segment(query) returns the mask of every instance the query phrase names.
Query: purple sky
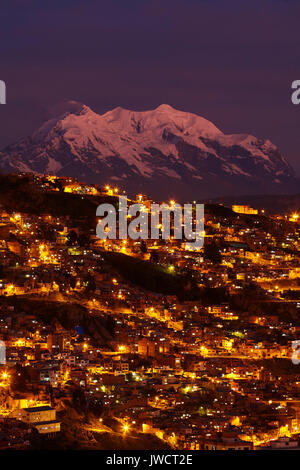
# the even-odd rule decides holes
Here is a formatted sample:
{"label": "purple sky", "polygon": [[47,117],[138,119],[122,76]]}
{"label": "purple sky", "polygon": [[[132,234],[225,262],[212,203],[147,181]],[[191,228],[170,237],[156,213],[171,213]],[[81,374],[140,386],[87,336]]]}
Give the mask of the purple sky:
{"label": "purple sky", "polygon": [[130,109],[143,110],[153,108],[162,103],[167,103],[180,109],[197,113],[211,120],[225,133],[244,132],[267,138],[276,143],[300,175],[300,107],[291,103],[291,81],[300,78],[300,2],[291,0],[108,0],[2,0],[0,8],[0,79],[5,80],[7,87],[7,105],[0,105],[0,148],[31,132],[46,118],[48,107],[63,100],[73,99],[83,102],[100,114],[119,105]]}

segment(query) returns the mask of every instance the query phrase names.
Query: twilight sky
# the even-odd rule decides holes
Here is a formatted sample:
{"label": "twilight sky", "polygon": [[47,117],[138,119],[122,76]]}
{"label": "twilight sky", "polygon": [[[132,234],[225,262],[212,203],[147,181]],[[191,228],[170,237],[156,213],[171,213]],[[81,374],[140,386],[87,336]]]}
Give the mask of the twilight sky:
{"label": "twilight sky", "polygon": [[300,106],[291,104],[291,81],[300,78],[300,2],[296,0],[56,0],[2,0],[0,8],[0,78],[7,84],[7,105],[0,105],[0,148],[33,131],[47,116],[49,107],[64,100],[78,100],[90,106],[94,111],[102,113],[117,106],[138,110],[154,108],[162,103],[167,103],[177,108],[199,114],[214,122],[225,133],[249,133],[268,138],[277,145],[300,175]]}

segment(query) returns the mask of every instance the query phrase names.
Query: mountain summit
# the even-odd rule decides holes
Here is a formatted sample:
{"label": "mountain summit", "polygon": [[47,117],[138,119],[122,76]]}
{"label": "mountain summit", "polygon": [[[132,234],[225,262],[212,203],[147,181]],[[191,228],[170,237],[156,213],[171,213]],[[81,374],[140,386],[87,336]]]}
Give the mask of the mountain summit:
{"label": "mountain summit", "polygon": [[101,184],[108,182],[115,182],[130,193],[145,192],[159,199],[172,196],[182,200],[225,195],[296,192],[298,184],[292,169],[276,146],[269,141],[245,134],[226,135],[211,122],[195,114],[177,110],[165,103],[153,110],[145,111],[133,111],[118,107],[102,115],[95,113],[86,105],[72,101],[56,108],[57,114],[52,113],[51,118],[29,137],[24,138],[0,152],[0,165],[3,172],[29,172],[73,176],[82,181]]}

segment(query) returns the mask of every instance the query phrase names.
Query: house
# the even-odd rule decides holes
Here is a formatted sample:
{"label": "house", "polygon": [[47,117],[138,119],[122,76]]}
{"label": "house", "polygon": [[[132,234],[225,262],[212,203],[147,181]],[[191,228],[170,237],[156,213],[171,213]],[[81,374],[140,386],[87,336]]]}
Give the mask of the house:
{"label": "house", "polygon": [[56,418],[56,410],[47,404],[43,406],[31,407],[20,409],[15,412],[15,417],[24,422],[36,428],[40,434],[52,434],[60,431],[60,422]]}

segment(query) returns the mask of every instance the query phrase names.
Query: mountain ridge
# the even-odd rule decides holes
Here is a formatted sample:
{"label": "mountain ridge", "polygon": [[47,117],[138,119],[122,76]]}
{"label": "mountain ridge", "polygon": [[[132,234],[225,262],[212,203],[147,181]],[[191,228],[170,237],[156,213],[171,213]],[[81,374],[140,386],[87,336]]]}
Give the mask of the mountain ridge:
{"label": "mountain ridge", "polygon": [[295,176],[292,168],[274,144],[269,139],[260,139],[248,134],[238,134],[226,135],[210,121],[198,115],[178,110],[165,103],[150,111],[133,111],[118,107],[101,115],[96,113],[84,104],[70,101],[30,136],[26,137],[0,151],[0,168],[5,172],[27,172],[52,174],[70,176],[93,183],[104,184],[108,181],[116,182],[130,193],[143,191],[154,197],[169,197],[177,196],[181,199],[241,194],[246,192],[255,193],[272,193],[297,192],[299,181]]}

